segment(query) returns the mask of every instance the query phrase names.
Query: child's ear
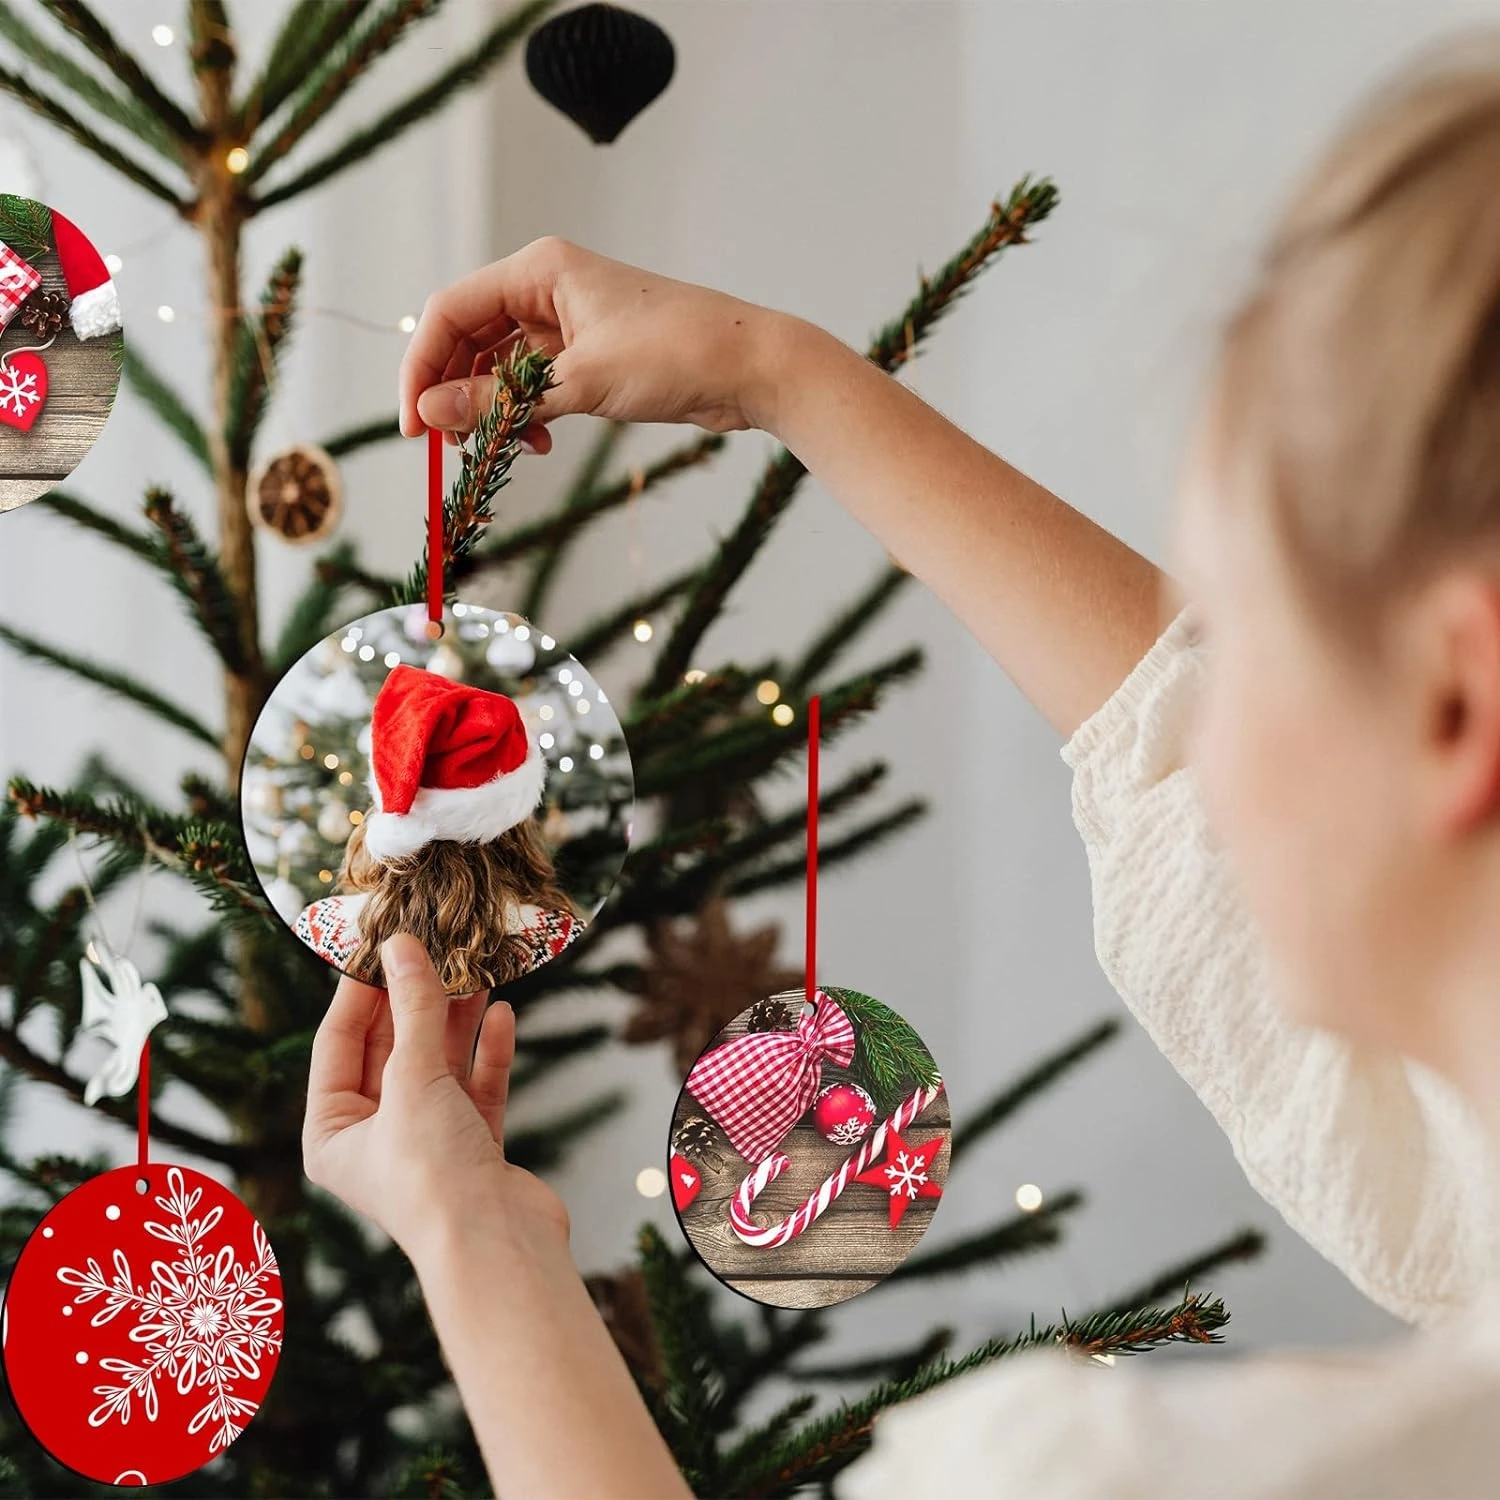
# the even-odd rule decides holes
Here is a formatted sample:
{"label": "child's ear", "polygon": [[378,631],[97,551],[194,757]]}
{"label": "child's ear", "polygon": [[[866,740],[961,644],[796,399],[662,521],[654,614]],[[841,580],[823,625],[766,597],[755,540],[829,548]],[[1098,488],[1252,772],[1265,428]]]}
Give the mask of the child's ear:
{"label": "child's ear", "polygon": [[1500,580],[1476,571],[1448,574],[1433,585],[1418,606],[1425,645],[1420,654],[1429,668],[1428,760],[1430,809],[1439,831],[1457,838],[1500,818]]}

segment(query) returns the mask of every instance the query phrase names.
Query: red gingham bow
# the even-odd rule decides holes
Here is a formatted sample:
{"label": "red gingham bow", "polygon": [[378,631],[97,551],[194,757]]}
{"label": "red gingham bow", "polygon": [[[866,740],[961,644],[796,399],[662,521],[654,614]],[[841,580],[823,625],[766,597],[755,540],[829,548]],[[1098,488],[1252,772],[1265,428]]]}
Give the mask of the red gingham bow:
{"label": "red gingham bow", "polygon": [[847,1067],[853,1056],[856,1035],[846,1015],[836,1003],[819,990],[812,1013],[803,1013],[795,1030],[754,1033],[735,1038],[700,1058],[686,1079],[686,1089],[723,1128],[735,1149],[748,1161],[756,1164],[779,1145],[817,1096],[823,1060]]}

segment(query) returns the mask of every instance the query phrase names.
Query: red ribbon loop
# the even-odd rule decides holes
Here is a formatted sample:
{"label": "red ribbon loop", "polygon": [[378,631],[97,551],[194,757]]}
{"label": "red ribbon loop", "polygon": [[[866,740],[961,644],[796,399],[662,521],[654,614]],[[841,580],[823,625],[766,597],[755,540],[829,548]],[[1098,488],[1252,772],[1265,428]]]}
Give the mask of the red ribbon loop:
{"label": "red ribbon loop", "polygon": [[700,1058],[686,1079],[686,1089],[726,1132],[731,1144],[748,1162],[759,1162],[779,1145],[814,1101],[819,1088],[823,1061],[845,1068],[854,1057],[855,1031],[841,1007],[819,990],[814,1011],[803,1013],[794,1031],[752,1033],[731,1040]]}

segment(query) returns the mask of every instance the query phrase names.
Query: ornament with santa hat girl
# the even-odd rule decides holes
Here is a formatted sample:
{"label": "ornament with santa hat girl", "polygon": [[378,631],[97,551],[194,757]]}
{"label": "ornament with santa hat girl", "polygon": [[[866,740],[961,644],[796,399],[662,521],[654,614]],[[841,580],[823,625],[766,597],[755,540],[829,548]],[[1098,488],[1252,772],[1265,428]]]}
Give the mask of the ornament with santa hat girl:
{"label": "ornament with santa hat girl", "polygon": [[422,940],[450,994],[463,994],[505,983],[557,955],[583,926],[558,880],[536,816],[544,791],[546,764],[514,699],[402,663],[391,671],[373,702],[370,739],[372,807],[350,833],[336,894],[310,904],[297,919],[296,932],[315,952],[358,980],[380,983],[379,944],[398,931]]}

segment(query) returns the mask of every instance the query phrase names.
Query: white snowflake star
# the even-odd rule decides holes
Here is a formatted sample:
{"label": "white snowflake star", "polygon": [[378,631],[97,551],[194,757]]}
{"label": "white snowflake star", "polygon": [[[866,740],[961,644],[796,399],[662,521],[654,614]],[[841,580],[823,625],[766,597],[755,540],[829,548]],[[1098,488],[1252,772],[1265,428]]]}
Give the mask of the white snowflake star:
{"label": "white snowflake star", "polygon": [[903,1194],[909,1198],[916,1199],[920,1189],[929,1179],[921,1158],[913,1156],[904,1150],[897,1153],[895,1161],[884,1168],[885,1175],[891,1184],[890,1191],[892,1197]]}
{"label": "white snowflake star", "polygon": [[5,365],[0,365],[0,411],[10,411],[16,416],[24,416],[27,407],[37,404],[41,399],[37,387],[37,379],[34,372],[21,373]]}
{"label": "white snowflake star", "polygon": [[268,1293],[268,1282],[278,1274],[274,1255],[258,1222],[253,1227],[255,1259],[241,1266],[228,1243],[214,1250],[208,1241],[224,1212],[221,1205],[194,1219],[203,1188],[186,1192],[181,1171],[173,1166],[168,1173],[169,1195],[154,1200],[170,1217],[170,1223],[145,1222],[145,1230],[179,1252],[171,1262],[152,1261],[150,1283],[137,1287],[124,1253],[113,1251],[114,1276],[109,1279],[91,1256],[83,1269],[59,1268],[58,1280],[81,1289],[72,1299],[76,1306],[104,1298],[90,1325],[99,1327],[128,1310],[136,1316],[129,1339],[145,1346],[143,1363],[113,1358],[100,1359],[100,1367],[124,1378],[120,1385],[95,1385],[93,1393],[105,1399],[89,1414],[89,1425],[99,1427],[113,1416],[128,1425],[133,1397],[140,1397],[146,1421],[158,1420],[157,1379],[171,1376],[180,1394],[201,1387],[209,1397],[187,1425],[190,1436],[214,1422],[210,1454],[228,1447],[257,1409],[256,1404],[232,1393],[235,1380],[258,1378],[262,1356],[280,1351],[281,1336],[273,1324],[282,1302]]}

